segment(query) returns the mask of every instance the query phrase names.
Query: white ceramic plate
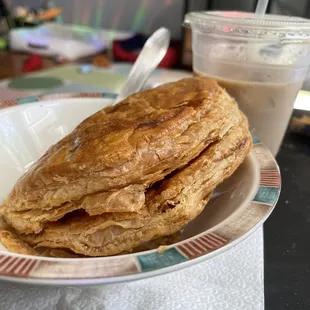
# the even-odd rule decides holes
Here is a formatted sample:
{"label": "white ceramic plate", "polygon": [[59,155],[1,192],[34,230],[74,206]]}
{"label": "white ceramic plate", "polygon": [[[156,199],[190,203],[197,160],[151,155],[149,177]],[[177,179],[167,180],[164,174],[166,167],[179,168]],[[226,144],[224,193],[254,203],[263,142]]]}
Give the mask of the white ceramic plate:
{"label": "white ceramic plate", "polygon": [[[263,223],[270,214],[277,201],[280,191],[280,176],[277,164],[269,152],[258,140],[254,139],[254,149],[242,165],[231,178],[218,187],[216,193],[201,215],[186,227],[182,236],[183,241],[170,246],[164,253],[159,253],[155,250],[126,255],[98,258],[82,258],[72,259],[48,258],[20,255],[8,252],[0,243],[0,278],[20,282],[56,285],[85,285],[103,283],[112,283],[143,278],[161,274],[179,269],[209,258],[224,251],[245,238]],[[69,133],[82,120],[111,103],[112,94],[90,94],[83,94],[79,95],[75,94],[73,99],[71,95],[59,95],[25,98],[14,101],[0,102],[0,107],[14,106],[0,110],[0,203],[8,194],[17,180],[48,148]]]}

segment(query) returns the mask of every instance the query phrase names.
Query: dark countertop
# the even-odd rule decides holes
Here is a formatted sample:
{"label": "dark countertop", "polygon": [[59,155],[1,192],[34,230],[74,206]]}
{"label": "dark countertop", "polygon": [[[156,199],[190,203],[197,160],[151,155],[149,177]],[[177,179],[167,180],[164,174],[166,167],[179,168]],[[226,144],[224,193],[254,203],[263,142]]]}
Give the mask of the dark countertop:
{"label": "dark countertop", "polygon": [[310,309],[310,137],[302,136],[292,133],[288,133],[285,138],[277,158],[278,163],[280,167],[282,176],[282,192],[278,203],[274,211],[264,226],[265,270],[265,300],[266,310],[299,309]]}

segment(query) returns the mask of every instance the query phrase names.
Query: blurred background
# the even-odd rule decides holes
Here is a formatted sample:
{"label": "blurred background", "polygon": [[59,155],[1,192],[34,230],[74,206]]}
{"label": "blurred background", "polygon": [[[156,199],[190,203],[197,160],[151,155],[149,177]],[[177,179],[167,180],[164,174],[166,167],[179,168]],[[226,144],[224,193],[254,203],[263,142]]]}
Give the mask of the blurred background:
{"label": "blurred background", "polygon": [[[157,81],[166,82],[165,77],[169,80],[183,77],[187,69],[187,75],[191,72],[192,59],[191,44],[191,31],[181,26],[186,13],[193,11],[210,10],[225,10],[254,11],[259,0],[129,0],[0,0],[0,90],[1,94],[0,99],[9,99],[24,96],[52,92],[72,92],[84,90],[87,84],[87,91],[118,91],[143,45],[150,34],[160,27],[165,27],[170,30],[172,39],[168,52],[159,67],[170,71],[156,71]],[[267,12],[271,13],[310,17],[310,0],[270,0]],[[176,70],[182,70],[184,74],[176,74]]]}
{"label": "blurred background", "polygon": [[[53,4],[58,7],[62,8],[61,20],[65,23],[90,26],[96,28],[105,28],[121,30],[127,30],[149,34],[162,25],[170,29],[174,38],[180,39],[182,34],[181,28],[181,24],[185,12],[189,11],[204,10],[232,10],[253,11],[258,0],[186,0],[129,0],[68,0],[64,1],[60,0],[54,0]],[[310,17],[310,1],[306,0],[271,0],[268,11],[273,13],[280,14]],[[33,8],[38,7],[46,1],[32,0],[7,0],[8,7],[12,10],[17,6],[21,6]]]}

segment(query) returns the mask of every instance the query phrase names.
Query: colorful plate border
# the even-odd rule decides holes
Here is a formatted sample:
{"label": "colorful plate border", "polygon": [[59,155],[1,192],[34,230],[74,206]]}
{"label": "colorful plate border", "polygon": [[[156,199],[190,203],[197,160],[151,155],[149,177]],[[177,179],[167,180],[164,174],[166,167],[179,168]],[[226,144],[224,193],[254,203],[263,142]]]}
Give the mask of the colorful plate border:
{"label": "colorful plate border", "polygon": [[48,100],[59,99],[80,98],[99,98],[114,99],[118,96],[114,93],[104,92],[100,93],[96,92],[93,93],[89,92],[83,92],[81,93],[70,93],[50,94],[42,95],[25,97],[9,100],[0,101],[0,109],[5,108],[11,107],[22,104],[38,102],[39,101]]}
{"label": "colorful plate border", "polygon": [[[278,166],[270,152],[257,138],[253,137],[254,147],[253,151],[260,165],[260,184],[255,196],[242,215],[238,218],[234,217],[215,228],[173,245],[169,246],[167,250],[161,253],[156,250],[120,256],[101,258],[75,259],[58,259],[34,257],[9,253],[0,253],[0,279],[27,283],[49,285],[83,285],[111,283],[140,279],[169,272],[186,267],[220,253],[244,239],[257,229],[268,217],[277,203],[281,188],[281,178]],[[22,104],[46,100],[72,98],[107,98],[112,99],[117,96],[112,93],[73,93],[69,94],[57,94],[34,96],[12,100],[0,101],[0,108],[6,108]]]}

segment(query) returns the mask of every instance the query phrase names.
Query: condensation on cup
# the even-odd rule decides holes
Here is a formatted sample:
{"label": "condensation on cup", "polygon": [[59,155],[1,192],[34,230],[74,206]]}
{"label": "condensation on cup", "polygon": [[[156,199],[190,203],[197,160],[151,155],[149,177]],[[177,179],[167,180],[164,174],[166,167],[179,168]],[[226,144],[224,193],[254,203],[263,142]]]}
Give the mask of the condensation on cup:
{"label": "condensation on cup", "polygon": [[184,25],[192,29],[193,70],[196,75],[203,75],[213,78],[235,98],[241,109],[248,118],[252,134],[262,140],[274,155],[276,155],[283,139],[293,108],[296,97],[307,74],[310,61],[310,21],[306,19],[285,16],[267,15],[263,18],[258,19],[254,14],[239,12],[193,12],[186,15]]}

